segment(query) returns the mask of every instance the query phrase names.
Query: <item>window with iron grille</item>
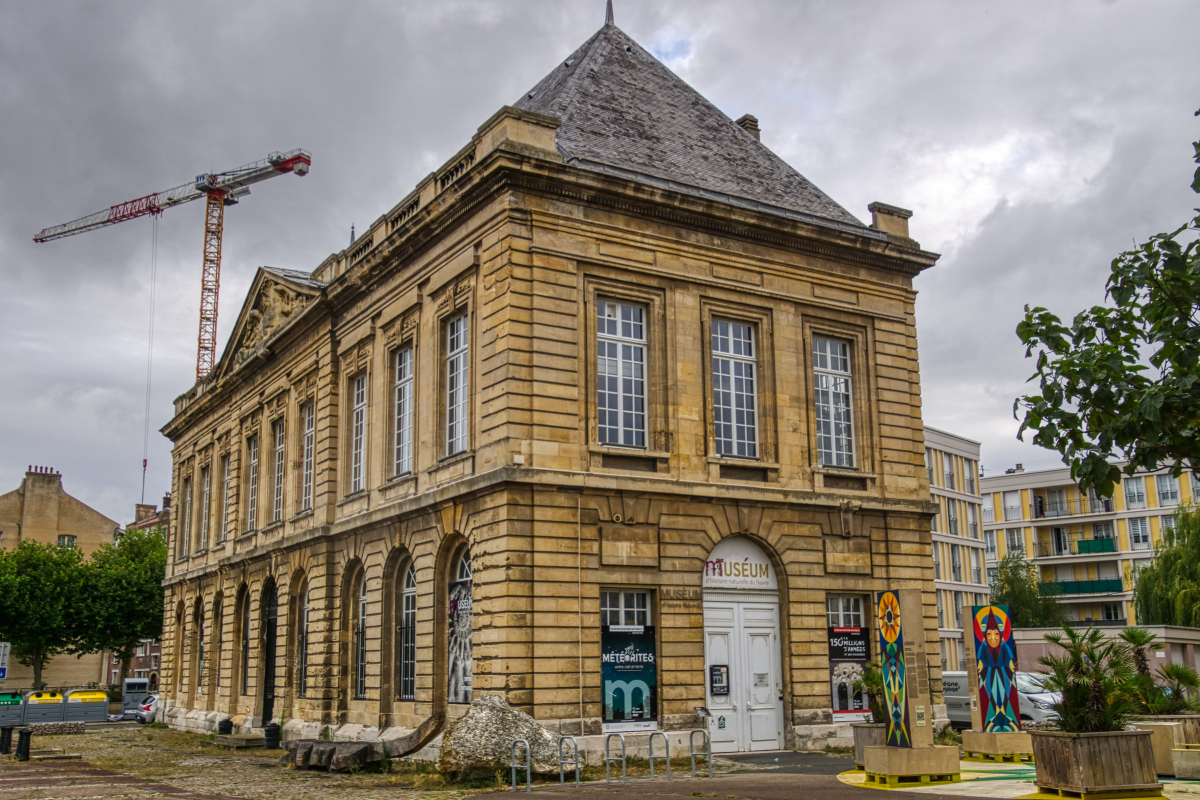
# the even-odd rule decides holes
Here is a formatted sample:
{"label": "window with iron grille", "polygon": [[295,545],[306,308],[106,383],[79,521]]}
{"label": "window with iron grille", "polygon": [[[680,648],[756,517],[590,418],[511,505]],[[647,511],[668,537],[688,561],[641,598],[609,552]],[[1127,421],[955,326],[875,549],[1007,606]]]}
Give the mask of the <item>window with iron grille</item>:
{"label": "window with iron grille", "polygon": [[310,590],[305,590],[301,595],[302,607],[300,611],[297,650],[297,695],[304,698],[307,694],[307,680],[310,614]]}
{"label": "window with iron grille", "polygon": [[301,410],[301,418],[303,426],[302,459],[301,511],[312,510],[313,500],[315,433],[315,403],[308,403]]}
{"label": "window with iron grille", "polygon": [[645,310],[640,306],[601,299],[597,304],[597,389],[598,439],[601,444],[637,447],[646,447],[646,339]]}
{"label": "window with iron grille", "polygon": [[367,581],[364,574],[360,581],[360,592],[358,598],[355,626],[355,698],[361,699],[366,697],[367,655],[367,618],[368,606]]}
{"label": "window with iron grille", "polygon": [[257,506],[259,459],[259,442],[257,436],[251,436],[248,441],[248,453],[249,457],[248,474],[247,511],[247,531],[255,530],[257,526]]}
{"label": "window with iron grille", "polygon": [[813,337],[814,397],[816,415],[818,462],[821,466],[854,467],[856,462],[854,448],[850,351],[849,342],[821,337]]}
{"label": "window with iron grille", "polygon": [[1124,480],[1124,486],[1126,505],[1126,509],[1141,509],[1146,507],[1146,503],[1144,481],[1140,476],[1133,478],[1128,478]]}
{"label": "window with iron grille", "polygon": [[209,468],[204,468],[201,473],[202,492],[199,539],[199,550],[207,549],[210,520],[211,496],[211,476]]}
{"label": "window with iron grille", "polygon": [[274,449],[274,462],[272,520],[277,523],[283,519],[284,462],[285,450],[285,421],[281,419],[275,422],[273,427]]}
{"label": "window with iron grille", "polygon": [[413,351],[410,346],[396,352],[394,367],[394,420],[395,430],[393,476],[409,474],[412,470],[413,417]]}
{"label": "window with iron grille", "polygon": [[403,700],[415,700],[415,674],[416,668],[415,643],[417,604],[417,585],[414,565],[410,563],[404,571],[399,617],[400,623],[398,631],[398,653],[397,698]]}
{"label": "window with iron grille", "polygon": [[1150,536],[1147,518],[1133,518],[1128,521],[1130,545],[1132,550],[1150,549]]}
{"label": "window with iron grille", "polygon": [[712,373],[714,429],[717,455],[753,459],[758,457],[757,397],[756,392],[757,363],[753,328],[749,325],[716,318],[712,324]]}
{"label": "window with iron grille", "polygon": [[351,436],[350,495],[365,489],[365,466],[367,398],[367,379],[365,374],[355,377],[353,385],[352,429]]}
{"label": "window with iron grille", "polygon": [[446,328],[446,454],[451,455],[466,451],[469,446],[469,362],[468,315],[464,313],[448,321]]}

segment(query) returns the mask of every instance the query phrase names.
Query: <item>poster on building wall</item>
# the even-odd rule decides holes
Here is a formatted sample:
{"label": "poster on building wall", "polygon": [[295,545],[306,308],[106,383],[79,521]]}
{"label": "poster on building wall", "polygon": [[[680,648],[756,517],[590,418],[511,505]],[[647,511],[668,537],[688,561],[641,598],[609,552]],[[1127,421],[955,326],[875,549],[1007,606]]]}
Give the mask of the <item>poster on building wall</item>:
{"label": "poster on building wall", "polygon": [[869,633],[865,627],[828,627],[829,658],[831,693],[831,706],[835,719],[840,722],[855,722],[866,721],[870,714],[865,691],[854,692],[853,684],[862,678],[869,656]]}
{"label": "poster on building wall", "polygon": [[601,631],[601,669],[604,729],[608,731],[657,730],[657,671],[654,627],[639,625],[604,625]]}
{"label": "poster on building wall", "polygon": [[880,652],[880,662],[884,692],[884,707],[887,718],[886,745],[898,747],[912,747],[908,714],[907,681],[903,634],[899,598],[893,590],[877,593],[877,628],[879,632]]}
{"label": "poster on building wall", "polygon": [[470,703],[472,688],[472,613],[471,584],[469,580],[452,583],[449,595],[448,624],[449,654],[448,699],[449,703]]}
{"label": "poster on building wall", "polygon": [[979,691],[980,723],[984,733],[1020,731],[1020,704],[1016,685],[1017,659],[1008,605],[971,606]]}

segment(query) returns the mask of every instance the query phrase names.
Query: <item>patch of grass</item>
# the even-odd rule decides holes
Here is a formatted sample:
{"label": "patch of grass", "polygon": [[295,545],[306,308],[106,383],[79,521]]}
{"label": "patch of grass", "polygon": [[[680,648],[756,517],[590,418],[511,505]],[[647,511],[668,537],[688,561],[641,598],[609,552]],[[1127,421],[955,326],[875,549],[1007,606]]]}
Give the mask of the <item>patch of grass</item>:
{"label": "patch of grass", "polygon": [[942,731],[938,733],[934,740],[935,744],[951,746],[962,746],[962,734],[951,726],[947,725]]}

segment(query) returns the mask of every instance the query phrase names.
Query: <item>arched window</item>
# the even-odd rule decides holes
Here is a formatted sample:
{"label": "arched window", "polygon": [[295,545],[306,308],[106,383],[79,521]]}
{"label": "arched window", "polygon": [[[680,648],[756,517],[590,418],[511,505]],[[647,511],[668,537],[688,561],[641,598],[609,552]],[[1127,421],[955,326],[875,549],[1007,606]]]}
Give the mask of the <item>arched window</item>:
{"label": "arched window", "polygon": [[415,635],[417,600],[417,585],[414,565],[410,562],[402,569],[403,581],[397,611],[397,672],[396,676],[397,698],[401,700],[415,700]]}
{"label": "arched window", "polygon": [[298,614],[297,655],[297,696],[304,698],[307,694],[307,681],[310,611],[310,592],[306,582],[302,588],[300,599],[301,606]]}
{"label": "arched window", "polygon": [[449,585],[448,634],[449,664],[448,703],[470,703],[472,688],[472,572],[469,549],[464,548],[454,568],[454,579]]}
{"label": "arched window", "polygon": [[198,599],[196,603],[195,612],[195,624],[197,648],[197,657],[196,684],[197,692],[202,690],[204,683],[205,661],[205,635],[202,600]]}
{"label": "arched window", "polygon": [[213,649],[217,659],[217,664],[213,674],[214,689],[219,691],[221,674],[220,663],[223,651],[223,593],[218,592],[214,598],[213,607],[213,618],[212,627],[214,639]]}
{"label": "arched window", "polygon": [[366,697],[366,660],[368,599],[367,594],[367,580],[364,574],[360,579],[360,587],[355,618],[354,640],[355,644],[355,666],[354,695],[356,699],[362,699]]}
{"label": "arched window", "polygon": [[240,622],[241,634],[240,680],[242,696],[248,694],[249,683],[250,635],[251,620],[249,592],[247,588],[242,594],[241,618]]}

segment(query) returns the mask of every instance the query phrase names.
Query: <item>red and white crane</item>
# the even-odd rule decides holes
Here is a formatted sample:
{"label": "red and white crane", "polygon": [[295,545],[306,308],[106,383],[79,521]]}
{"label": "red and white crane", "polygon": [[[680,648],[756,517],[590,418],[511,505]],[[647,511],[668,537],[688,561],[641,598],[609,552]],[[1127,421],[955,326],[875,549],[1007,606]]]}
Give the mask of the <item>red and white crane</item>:
{"label": "red and white crane", "polygon": [[196,377],[200,380],[211,371],[215,363],[219,279],[224,206],[235,204],[242,197],[250,193],[249,185],[289,172],[301,176],[308,173],[312,156],[306,151],[297,149],[281,153],[272,153],[266,158],[226,172],[201,174],[193,181],[174,188],[114,205],[107,209],[69,222],[44,229],[33,238],[35,242],[46,242],[152,214],[160,214],[167,209],[204,197],[206,204]]}

